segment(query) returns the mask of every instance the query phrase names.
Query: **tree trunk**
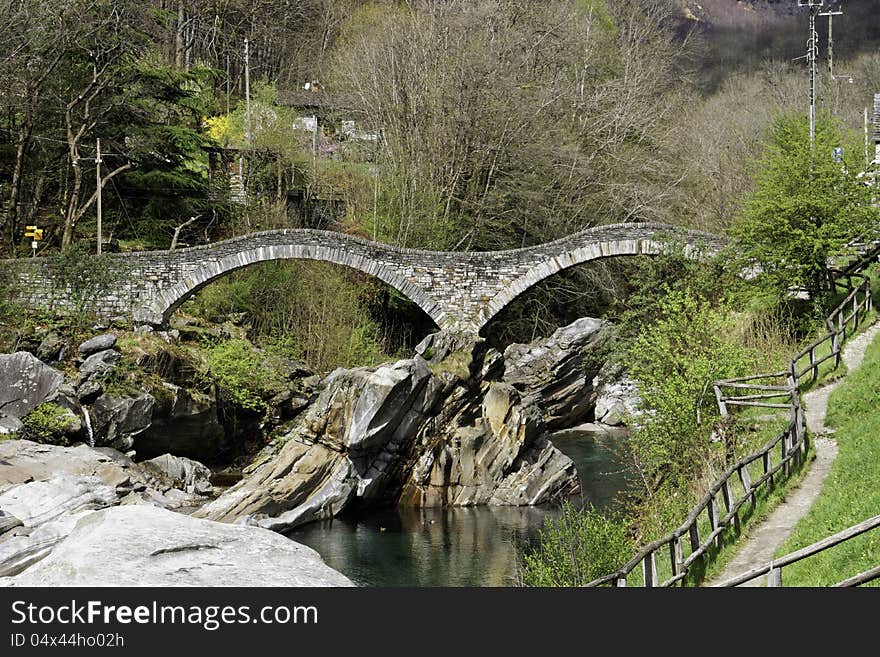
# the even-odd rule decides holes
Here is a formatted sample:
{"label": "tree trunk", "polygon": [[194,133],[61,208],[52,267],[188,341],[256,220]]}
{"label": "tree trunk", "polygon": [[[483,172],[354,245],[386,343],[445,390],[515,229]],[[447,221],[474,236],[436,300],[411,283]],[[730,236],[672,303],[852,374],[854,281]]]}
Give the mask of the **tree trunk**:
{"label": "tree trunk", "polygon": [[185,64],[186,37],[185,34],[185,9],[183,0],[179,0],[177,10],[177,20],[175,36],[175,66],[179,69],[183,69]]}
{"label": "tree trunk", "polygon": [[18,206],[22,181],[25,155],[31,137],[31,120],[30,113],[28,113],[19,129],[19,138],[9,198],[8,211],[6,222],[8,226],[9,243],[10,249],[14,251],[15,237],[18,226]]}

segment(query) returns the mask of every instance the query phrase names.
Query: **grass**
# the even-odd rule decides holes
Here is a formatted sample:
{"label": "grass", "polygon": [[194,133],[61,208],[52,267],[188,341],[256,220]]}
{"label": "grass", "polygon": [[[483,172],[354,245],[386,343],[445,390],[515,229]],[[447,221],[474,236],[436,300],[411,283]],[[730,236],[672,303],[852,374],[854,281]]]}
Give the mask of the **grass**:
{"label": "grass", "polygon": [[[806,516],[799,522],[791,536],[777,552],[780,556],[806,546],[880,513],[880,440],[880,409],[877,404],[880,394],[880,341],[876,341],[868,347],[864,362],[831,394],[827,424],[834,428],[839,451],[819,496]],[[783,572],[783,583],[787,586],[827,586],[880,564],[880,531],[875,530],[785,568]]]}

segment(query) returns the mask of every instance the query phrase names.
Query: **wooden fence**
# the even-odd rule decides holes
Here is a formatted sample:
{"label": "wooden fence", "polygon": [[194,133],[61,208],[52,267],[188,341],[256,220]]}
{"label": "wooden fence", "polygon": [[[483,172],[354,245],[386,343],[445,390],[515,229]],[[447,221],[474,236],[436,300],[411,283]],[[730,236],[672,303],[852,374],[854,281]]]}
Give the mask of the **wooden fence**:
{"label": "wooden fence", "polygon": [[723,533],[730,527],[739,530],[743,513],[757,504],[757,493],[762,487],[774,485],[774,477],[786,477],[802,463],[808,448],[806,424],[798,390],[806,379],[816,381],[823,363],[834,361],[829,370],[837,368],[841,361],[842,345],[872,308],[870,281],[858,272],[873,261],[880,249],[876,248],[854,265],[839,272],[834,282],[851,290],[825,320],[829,332],[800,351],[792,358],[786,371],[718,381],[713,385],[721,416],[728,415],[730,406],[747,406],[789,410],[790,418],[786,427],[759,450],[742,458],[726,469],[680,526],[664,537],[647,545],[617,571],[590,582],[586,586],[612,585],[625,586],[639,567],[643,585],[647,587],[665,587],[683,584],[692,567],[714,547],[720,547]]}
{"label": "wooden fence", "polygon": [[[755,568],[716,585],[720,587],[733,587],[753,580],[765,574],[768,576],[767,583],[769,587],[782,587],[782,568],[812,556],[872,530],[880,526],[880,514],[864,521],[806,547],[774,560],[766,565]],[[850,587],[857,586],[880,578],[880,565],[837,583],[834,587]]]}

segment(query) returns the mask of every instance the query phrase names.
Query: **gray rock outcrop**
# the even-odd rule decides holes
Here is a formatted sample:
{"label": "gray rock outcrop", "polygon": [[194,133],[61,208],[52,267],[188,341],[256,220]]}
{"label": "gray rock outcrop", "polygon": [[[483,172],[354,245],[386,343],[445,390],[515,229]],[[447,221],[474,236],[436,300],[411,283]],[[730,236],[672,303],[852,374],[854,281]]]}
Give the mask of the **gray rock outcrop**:
{"label": "gray rock outcrop", "polygon": [[109,446],[124,452],[132,449],[136,437],[151,426],[156,400],[151,394],[141,393],[136,395],[123,397],[109,394],[104,394],[97,398],[91,407],[91,416],[95,435],[101,437],[97,444]]}
{"label": "gray rock outcrop", "polygon": [[640,413],[641,400],[636,382],[631,379],[618,367],[606,366],[600,372],[593,381],[596,392],[596,397],[594,415],[596,422],[606,425],[617,427],[636,421]]}
{"label": "gray rock outcrop", "polygon": [[[16,575],[47,558],[78,526],[79,521],[102,509],[123,505],[128,508],[136,507],[126,518],[150,517],[150,509],[187,507],[192,508],[203,502],[210,487],[208,469],[200,463],[168,456],[145,465],[137,464],[124,455],[110,448],[93,449],[85,445],[66,447],[41,444],[25,440],[0,441],[0,578]],[[129,540],[142,541],[139,531],[132,531]],[[149,532],[149,527],[138,530]]]}
{"label": "gray rock outcrop", "polygon": [[25,527],[35,527],[56,519],[64,515],[74,514],[82,511],[103,508],[116,503],[117,497],[115,487],[104,484],[98,477],[63,474],[44,481],[34,481],[14,486],[0,493],[0,509],[18,518]]}
{"label": "gray rock outcrop", "polygon": [[49,332],[41,341],[36,350],[36,356],[41,360],[47,363],[57,362],[62,356],[66,348],[66,342],[57,332]]}
{"label": "gray rock outcrop", "polygon": [[601,365],[600,359],[594,359],[589,363],[584,362],[584,354],[599,347],[603,341],[607,323],[594,318],[582,318],[556,331],[548,338],[536,340],[528,344],[513,344],[505,349],[504,356],[505,369],[503,380],[518,389],[525,399],[532,400],[541,408],[546,426],[550,430],[562,429],[578,423],[593,407],[596,397],[593,381]]}
{"label": "gray rock outcrop", "polygon": [[102,375],[112,370],[122,357],[121,353],[112,349],[108,349],[94,353],[87,357],[80,367],[80,376],[84,379],[94,375]]}
{"label": "gray rock outcrop", "polygon": [[210,481],[211,471],[201,463],[187,458],[165,454],[160,456],[140,463],[140,467],[157,478],[166,482],[169,488],[176,488],[186,492],[204,495],[210,494],[213,489]]}
{"label": "gray rock outcrop", "polygon": [[0,416],[22,418],[41,404],[54,396],[64,381],[63,374],[44,363],[28,352],[18,352],[11,354],[0,354]]}
{"label": "gray rock outcrop", "polygon": [[119,506],[91,513],[79,518],[67,536],[56,543],[51,552],[16,576],[0,578],[0,586],[349,586],[351,581],[325,564],[315,551],[272,532],[260,528],[211,522],[152,507]]}
{"label": "gray rock outcrop", "polygon": [[579,423],[592,409],[594,371],[584,369],[585,354],[602,340],[603,322],[586,318],[558,331],[547,340],[510,347],[504,356],[472,336],[439,333],[429,337],[417,348],[418,356],[381,367],[334,371],[323,383],[323,389],[289,433],[247,470],[240,482],[196,512],[196,516],[229,522],[246,522],[281,531],[317,519],[331,517],[350,505],[396,500],[398,504],[413,506],[524,505],[540,504],[576,492],[579,482],[572,462],[546,439],[547,429]]}
{"label": "gray rock outcrop", "polygon": [[224,429],[218,419],[216,398],[208,395],[166,383],[164,387],[167,393],[158,398],[155,407],[150,407],[150,420],[142,430],[132,434],[132,444],[139,457],[153,457],[168,453],[199,460],[209,460],[222,451],[225,435]]}

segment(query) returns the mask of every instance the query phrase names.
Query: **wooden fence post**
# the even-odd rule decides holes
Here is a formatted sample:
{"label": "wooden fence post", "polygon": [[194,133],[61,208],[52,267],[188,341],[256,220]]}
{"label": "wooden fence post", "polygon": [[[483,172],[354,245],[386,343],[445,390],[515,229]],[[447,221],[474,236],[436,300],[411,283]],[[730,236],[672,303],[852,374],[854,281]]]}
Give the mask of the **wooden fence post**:
{"label": "wooden fence post", "polygon": [[767,587],[782,587],[782,573],[781,568],[773,568],[768,572],[767,581]]}
{"label": "wooden fence post", "polygon": [[645,557],[642,562],[642,567],[644,579],[644,587],[657,587],[657,574],[656,567],[655,552],[651,550]]}
{"label": "wooden fence post", "polygon": [[[769,450],[762,454],[762,463],[763,467],[764,475],[769,475],[771,468],[771,456]],[[771,487],[773,484],[773,477],[774,476],[770,475],[767,481],[768,481]]]}
{"label": "wooden fence post", "polygon": [[[732,512],[734,505],[734,501],[731,490],[729,477],[727,478],[722,485],[722,496],[727,514]],[[736,532],[740,532],[740,521],[738,512],[734,512],[732,517],[734,528]]]}
{"label": "wooden fence post", "polygon": [[691,548],[691,552],[696,552],[700,547],[700,538],[698,525],[696,519],[689,528],[689,533]]}
{"label": "wooden fence post", "polygon": [[789,444],[790,434],[788,429],[783,431],[782,440],[780,441],[781,449],[781,454],[782,472],[785,477],[789,474],[789,463],[787,459],[789,448]]}
{"label": "wooden fence post", "polygon": [[[707,511],[710,527],[710,531],[714,533],[718,526],[717,515],[717,509],[715,496],[713,493],[709,499],[707,506]],[[713,542],[716,547],[720,547],[720,536],[716,535],[713,539]]]}
{"label": "wooden fence post", "polygon": [[750,475],[748,469],[748,465],[738,468],[738,474],[745,493],[749,496],[753,509],[756,504],[756,496],[754,491],[752,489]]}
{"label": "wooden fence post", "polygon": [[683,572],[683,551],[681,539],[678,535],[670,543],[670,557],[673,576],[677,576]]}
{"label": "wooden fence post", "polygon": [[728,415],[728,411],[727,406],[722,395],[721,387],[716,384],[713,386],[720,415],[724,417]]}

